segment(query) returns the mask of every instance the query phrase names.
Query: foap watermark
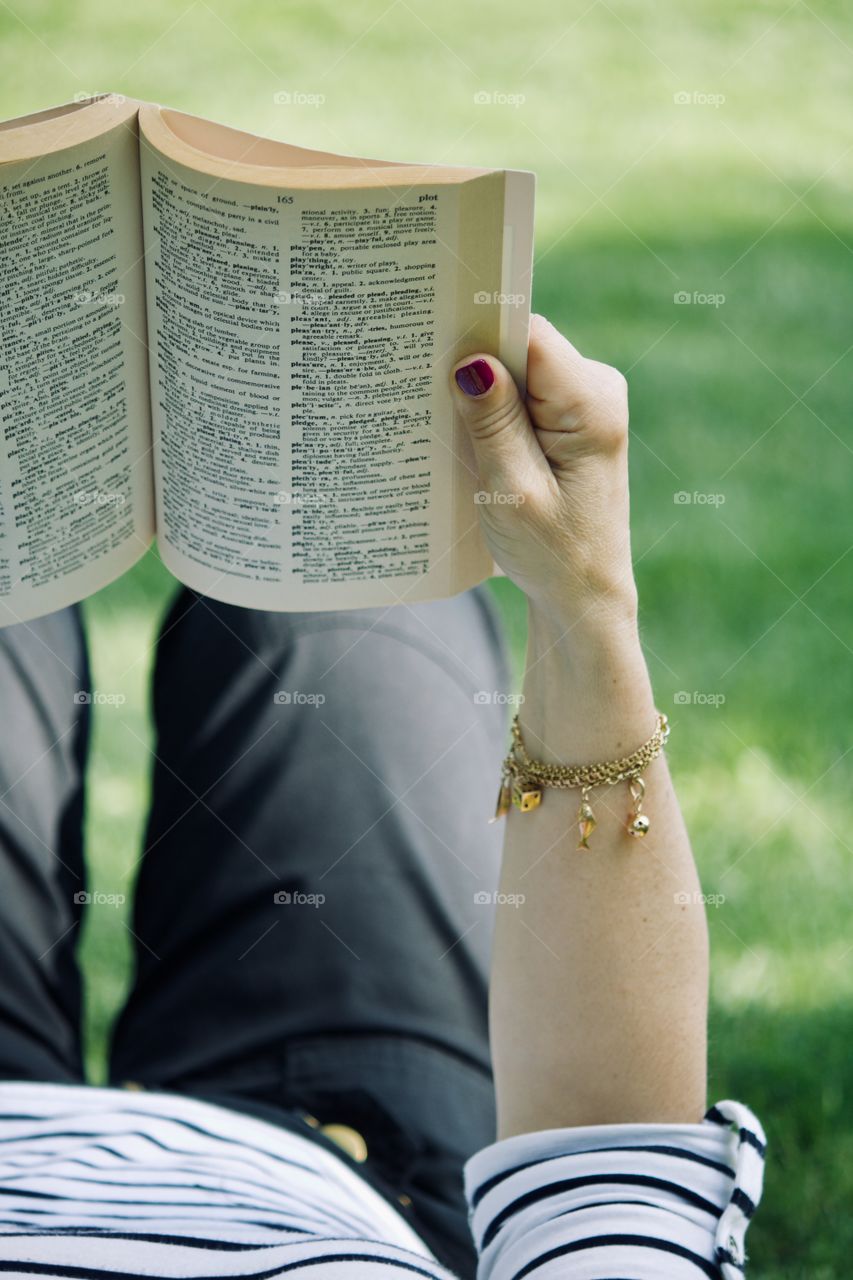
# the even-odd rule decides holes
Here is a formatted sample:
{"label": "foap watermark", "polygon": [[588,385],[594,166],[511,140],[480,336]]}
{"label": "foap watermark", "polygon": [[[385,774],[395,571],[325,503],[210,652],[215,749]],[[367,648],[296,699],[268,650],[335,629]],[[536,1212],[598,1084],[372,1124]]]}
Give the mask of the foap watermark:
{"label": "foap watermark", "polygon": [[673,898],[676,905],[684,905],[697,904],[719,907],[726,901],[726,895],[722,893],[705,894],[697,890],[690,892],[683,891],[674,893]]}
{"label": "foap watermark", "polygon": [[126,297],[122,292],[100,292],[84,290],[73,292],[72,297],[73,302],[78,305],[97,305],[115,308],[124,304]]}
{"label": "foap watermark", "polygon": [[525,902],[526,896],[522,894],[505,893],[498,891],[476,891],[473,896],[474,905],[505,905],[517,907]]}
{"label": "foap watermark", "polygon": [[675,505],[722,506],[726,500],[725,494],[717,493],[693,491],[676,491],[673,495],[673,501]]}
{"label": "foap watermark", "polygon": [[88,691],[84,690],[79,690],[74,693],[73,700],[76,705],[88,705],[121,706],[126,702],[126,695],[119,693],[112,693],[99,690]]}
{"label": "foap watermark", "polygon": [[515,92],[507,92],[499,90],[481,90],[473,94],[473,101],[475,105],[480,106],[487,105],[506,106],[517,108],[523,105],[527,101],[525,93]]}
{"label": "foap watermark", "polygon": [[295,705],[322,706],[326,701],[326,695],[322,693],[313,693],[296,690],[277,690],[273,696],[273,702],[278,705]]}
{"label": "foap watermark", "polygon": [[273,497],[274,504],[288,506],[319,506],[329,502],[333,496],[323,491],[307,492],[280,490]]}
{"label": "foap watermark", "polygon": [[73,96],[73,102],[78,103],[92,100],[100,102],[106,102],[113,105],[123,105],[127,100],[125,95],[110,92],[84,91],[78,91]]}
{"label": "foap watermark", "polygon": [[123,506],[127,500],[127,494],[112,491],[96,490],[89,490],[85,491],[77,491],[73,496],[76,503],[81,506]]}
{"label": "foap watermark", "polygon": [[717,709],[726,703],[726,695],[720,692],[707,692],[695,691],[679,691],[674,694],[673,701],[675,705],[695,705],[712,706]]}
{"label": "foap watermark", "polygon": [[717,109],[727,101],[725,95],[720,93],[710,93],[706,91],[693,90],[693,91],[682,90],[674,93],[673,98],[674,104],[679,106],[688,105],[711,106]]}
{"label": "foap watermark", "polygon": [[673,301],[676,305],[712,306],[718,308],[726,303],[726,295],[722,293],[708,293],[696,290],[692,291],[681,290],[674,292]]}
{"label": "foap watermark", "polygon": [[98,891],[93,892],[80,890],[74,893],[73,898],[74,903],[78,905],[106,905],[115,907],[123,905],[126,901],[126,896],[120,893],[114,894],[109,894]]}
{"label": "foap watermark", "polygon": [[473,296],[474,304],[481,305],[497,304],[504,306],[521,306],[526,304],[528,295],[520,293],[504,293],[498,290],[493,291],[479,290]]}
{"label": "foap watermark", "polygon": [[525,696],[520,693],[509,693],[502,691],[491,691],[479,690],[473,694],[473,700],[476,705],[491,705],[489,704],[519,706],[525,702]]}
{"label": "foap watermark", "polygon": [[317,92],[309,92],[297,89],[277,90],[273,95],[273,101],[275,105],[299,106],[309,106],[317,108],[325,104],[326,100],[325,94]]}
{"label": "foap watermark", "polygon": [[273,295],[273,302],[281,306],[313,306],[326,304],[329,300],[329,294],[320,292],[314,293],[307,293],[279,291]]}
{"label": "foap watermark", "polygon": [[273,900],[275,905],[290,905],[319,907],[325,903],[327,897],[322,893],[307,893],[302,891],[278,890],[273,893]]}
{"label": "foap watermark", "polygon": [[487,491],[479,490],[474,493],[474,505],[503,505],[514,506],[524,504],[525,496],[518,493],[508,493],[500,491]]}

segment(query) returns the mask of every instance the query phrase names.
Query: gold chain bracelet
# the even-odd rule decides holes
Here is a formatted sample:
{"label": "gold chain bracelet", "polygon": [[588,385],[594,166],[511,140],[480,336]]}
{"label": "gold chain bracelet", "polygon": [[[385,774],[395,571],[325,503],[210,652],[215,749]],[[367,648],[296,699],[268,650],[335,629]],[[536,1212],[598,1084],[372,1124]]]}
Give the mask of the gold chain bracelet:
{"label": "gold chain bracelet", "polygon": [[629,782],[633,804],[627,825],[627,832],[638,839],[648,832],[650,825],[648,816],[641,810],[646,787],[641,773],[663,750],[669,736],[670,728],[667,716],[658,712],[657,726],[651,737],[631,755],[613,761],[577,766],[557,765],[531,759],[523,742],[518,714],[512,720],[512,746],[502,766],[501,781],[494,821],[504,816],[512,803],[522,812],[528,812],[540,805],[544,787],[549,786],[559,789],[581,789],[581,798],[577,816],[579,831],[578,849],[589,849],[588,839],[597,824],[589,799],[591,788],[601,785],[611,786],[623,781]]}

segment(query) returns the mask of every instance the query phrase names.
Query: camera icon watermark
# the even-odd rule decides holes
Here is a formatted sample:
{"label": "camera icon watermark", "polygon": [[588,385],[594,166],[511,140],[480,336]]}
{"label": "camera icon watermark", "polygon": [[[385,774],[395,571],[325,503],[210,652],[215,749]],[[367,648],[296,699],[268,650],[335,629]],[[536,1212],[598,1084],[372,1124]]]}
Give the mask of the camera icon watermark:
{"label": "camera icon watermark", "polygon": [[487,105],[506,106],[517,108],[523,105],[527,100],[525,94],[516,92],[509,93],[498,90],[489,91],[481,90],[473,94],[473,101],[475,105],[480,106]]}
{"label": "camera icon watermark", "polygon": [[473,694],[474,705],[502,705],[519,706],[525,702],[525,696],[520,693],[509,693],[497,690],[490,691],[480,690]]}
{"label": "camera icon watermark", "polygon": [[525,502],[525,495],[517,493],[508,493],[500,491],[487,491],[479,490],[474,493],[473,501],[475,505],[496,505],[519,506]]}
{"label": "camera icon watermark", "polygon": [[124,304],[126,300],[126,295],[118,292],[107,292],[101,293],[83,290],[74,292],[71,296],[74,303],[78,305],[97,305],[115,308]]}
{"label": "camera icon watermark", "polygon": [[109,103],[115,105],[122,105],[128,100],[125,95],[109,92],[85,91],[77,91],[73,96],[73,101],[77,103],[89,101],[93,101]]}
{"label": "camera icon watermark", "polygon": [[325,104],[327,98],[324,94],[316,92],[307,92],[297,89],[276,91],[273,95],[273,101],[275,105],[299,106],[309,106],[317,108]]}
{"label": "camera icon watermark", "polygon": [[674,93],[673,98],[674,104],[679,106],[690,105],[711,106],[717,109],[726,102],[725,94],[711,93],[696,90],[688,91],[683,90]]}
{"label": "camera icon watermark", "polygon": [[686,691],[679,691],[674,694],[673,699],[675,705],[706,705],[718,708],[724,705],[726,701],[726,695],[720,692]]}
{"label": "camera icon watermark", "polygon": [[291,705],[322,706],[326,701],[326,695],[322,693],[308,692],[297,690],[277,690],[273,696],[273,702],[277,705]]}
{"label": "camera icon watermark", "polygon": [[80,890],[74,893],[73,902],[77,905],[106,905],[115,907],[123,905],[126,901],[126,896],[122,894],[108,894],[98,891],[92,892]]}
{"label": "camera icon watermark", "polygon": [[506,306],[521,306],[527,303],[527,295],[519,293],[505,293],[496,290],[492,291],[479,290],[473,296],[473,300],[476,305],[485,305],[494,304]]}
{"label": "camera icon watermark", "polygon": [[321,305],[327,303],[329,299],[329,295],[325,293],[296,293],[281,290],[272,295],[272,299],[277,305],[286,306],[304,306]]}
{"label": "camera icon watermark", "polygon": [[127,494],[98,490],[85,490],[76,492],[73,496],[75,502],[81,506],[124,506],[127,500]]}
{"label": "camera icon watermark", "polygon": [[722,293],[708,293],[696,290],[692,291],[681,290],[674,292],[673,301],[676,305],[690,305],[720,307],[726,303],[726,295]]}
{"label": "camera icon watermark", "polygon": [[704,505],[716,507],[722,506],[726,500],[725,495],[720,493],[710,493],[694,491],[676,491],[673,495],[673,501],[675,505]]}
{"label": "camera icon watermark", "polygon": [[726,895],[722,893],[705,894],[697,890],[689,893],[685,891],[677,892],[673,895],[675,905],[682,905],[699,904],[718,907],[724,904],[726,900]]}
{"label": "camera icon watermark", "polygon": [[326,896],[322,893],[308,893],[300,891],[280,890],[274,892],[273,899],[275,905],[290,905],[320,907],[326,902]]}
{"label": "camera icon watermark", "polygon": [[279,490],[273,496],[272,501],[276,505],[296,507],[321,506],[331,500],[331,495],[321,490],[305,492],[294,490]]}
{"label": "camera icon watermark", "polygon": [[505,905],[517,907],[523,904],[526,900],[526,895],[506,893],[498,891],[478,891],[473,894],[474,905]]}
{"label": "camera icon watermark", "polygon": [[77,705],[93,705],[120,706],[126,703],[126,695],[119,693],[113,693],[97,690],[90,691],[86,690],[76,690],[73,696],[73,702]]}

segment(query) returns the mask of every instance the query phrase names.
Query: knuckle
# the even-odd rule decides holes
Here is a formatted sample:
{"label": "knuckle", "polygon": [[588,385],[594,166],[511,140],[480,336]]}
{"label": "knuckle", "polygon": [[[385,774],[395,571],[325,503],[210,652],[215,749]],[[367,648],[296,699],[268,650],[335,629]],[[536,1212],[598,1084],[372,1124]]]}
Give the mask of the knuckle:
{"label": "knuckle", "polygon": [[472,434],[480,441],[486,441],[504,433],[515,424],[516,416],[516,407],[512,402],[500,401],[494,405],[480,411],[477,416],[471,423]]}
{"label": "knuckle", "polygon": [[627,444],[629,415],[628,404],[628,383],[624,375],[614,367],[596,362],[591,382],[592,397],[589,401],[586,414],[590,437],[597,447],[605,452],[617,452]]}
{"label": "knuckle", "polygon": [[561,400],[540,410],[541,424],[549,429],[578,435],[593,452],[617,450],[626,443],[628,423],[628,384],[623,374],[614,367],[586,359],[581,376]]}

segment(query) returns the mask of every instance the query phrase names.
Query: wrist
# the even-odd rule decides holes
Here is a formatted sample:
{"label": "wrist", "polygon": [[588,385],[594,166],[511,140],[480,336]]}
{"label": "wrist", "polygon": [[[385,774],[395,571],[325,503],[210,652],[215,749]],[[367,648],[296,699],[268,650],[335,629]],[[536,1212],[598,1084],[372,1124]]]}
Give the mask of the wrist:
{"label": "wrist", "polygon": [[616,661],[620,656],[640,651],[637,592],[632,579],[617,589],[592,596],[579,603],[573,599],[569,605],[563,599],[543,601],[528,599],[528,659],[538,660],[549,654],[578,670],[593,661],[597,664],[610,655]]}
{"label": "wrist", "polygon": [[527,657],[520,720],[536,744],[540,758],[577,763],[617,757],[630,752],[649,737],[655,726],[655,704],[649,676],[639,637],[636,614],[626,603],[617,607],[613,601],[613,607],[588,612],[582,620],[565,620],[530,604]]}

